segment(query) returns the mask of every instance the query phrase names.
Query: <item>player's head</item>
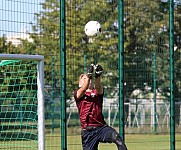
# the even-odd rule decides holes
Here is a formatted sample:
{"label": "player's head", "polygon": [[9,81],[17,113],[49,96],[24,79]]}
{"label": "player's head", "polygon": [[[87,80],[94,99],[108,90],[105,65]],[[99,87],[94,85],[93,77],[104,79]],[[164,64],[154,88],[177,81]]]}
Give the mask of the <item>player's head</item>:
{"label": "player's head", "polygon": [[[79,87],[81,87],[84,83],[87,78],[88,78],[87,74],[81,74],[79,78]],[[90,80],[88,89],[92,89],[93,88],[91,80]]]}

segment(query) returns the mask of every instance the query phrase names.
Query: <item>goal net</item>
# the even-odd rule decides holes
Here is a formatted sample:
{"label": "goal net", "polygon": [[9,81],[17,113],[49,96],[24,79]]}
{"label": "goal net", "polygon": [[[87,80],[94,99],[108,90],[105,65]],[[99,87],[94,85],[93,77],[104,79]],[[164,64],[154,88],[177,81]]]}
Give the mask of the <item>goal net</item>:
{"label": "goal net", "polygon": [[8,54],[0,54],[0,100],[0,149],[15,149],[22,150],[26,149],[35,150],[44,150],[44,99],[43,95],[44,77],[44,57],[40,55],[30,55]]}

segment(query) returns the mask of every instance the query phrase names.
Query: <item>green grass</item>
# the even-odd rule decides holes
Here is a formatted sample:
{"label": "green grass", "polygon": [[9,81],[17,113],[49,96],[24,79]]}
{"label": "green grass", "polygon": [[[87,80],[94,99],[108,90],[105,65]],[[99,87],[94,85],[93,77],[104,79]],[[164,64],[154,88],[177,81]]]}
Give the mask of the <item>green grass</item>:
{"label": "green grass", "polygon": [[[136,134],[129,134],[131,135],[126,135],[126,144],[129,150],[169,150],[170,148],[170,136],[168,135],[154,135]],[[81,144],[81,139],[80,135],[75,135],[73,136],[68,136],[68,140],[67,138],[68,144],[68,150],[80,150],[82,149]],[[56,146],[58,142],[60,147],[60,137],[57,133],[57,135],[51,135],[47,136],[46,149],[49,150],[57,150],[57,148]],[[99,146],[99,150],[117,150],[115,144],[105,143],[100,143]],[[181,150],[181,135],[177,135],[176,138],[177,142],[176,143],[176,150]]]}
{"label": "green grass", "polygon": [[[165,134],[166,135],[142,134],[126,134],[125,138],[126,140],[126,144],[128,148],[128,150],[170,150],[170,136]],[[16,140],[10,141],[5,141],[1,140],[0,143],[0,149],[5,150],[32,150],[37,150],[37,140],[23,141],[14,141]],[[60,129],[56,129],[54,133],[46,132],[45,141],[45,146],[46,150],[60,150],[61,144],[61,142]],[[69,130],[67,140],[68,150],[80,150],[82,149],[80,132],[79,131],[78,133],[76,129],[76,133],[72,130]],[[117,150],[116,145],[112,143],[100,143],[99,146],[99,150]],[[176,137],[176,150],[181,150],[181,135],[177,134]]]}

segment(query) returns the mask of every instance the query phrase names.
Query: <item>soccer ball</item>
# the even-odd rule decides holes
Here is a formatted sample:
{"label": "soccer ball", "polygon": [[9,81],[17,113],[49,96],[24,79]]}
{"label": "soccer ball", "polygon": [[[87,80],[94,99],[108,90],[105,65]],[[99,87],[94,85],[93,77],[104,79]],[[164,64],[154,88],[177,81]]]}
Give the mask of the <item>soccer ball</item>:
{"label": "soccer ball", "polygon": [[101,32],[101,26],[99,22],[97,21],[89,21],[85,26],[84,30],[86,35],[90,37],[99,35]]}

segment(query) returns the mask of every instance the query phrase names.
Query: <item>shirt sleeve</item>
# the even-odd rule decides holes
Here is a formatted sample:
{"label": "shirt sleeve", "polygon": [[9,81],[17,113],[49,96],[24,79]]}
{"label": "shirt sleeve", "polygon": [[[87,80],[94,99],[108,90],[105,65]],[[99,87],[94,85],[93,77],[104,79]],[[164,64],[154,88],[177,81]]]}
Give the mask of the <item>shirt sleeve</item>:
{"label": "shirt sleeve", "polygon": [[98,94],[98,95],[103,96],[104,94],[104,87],[103,89],[103,93],[102,94]]}
{"label": "shirt sleeve", "polygon": [[74,98],[76,102],[77,100],[77,91],[78,90],[74,91]]}

